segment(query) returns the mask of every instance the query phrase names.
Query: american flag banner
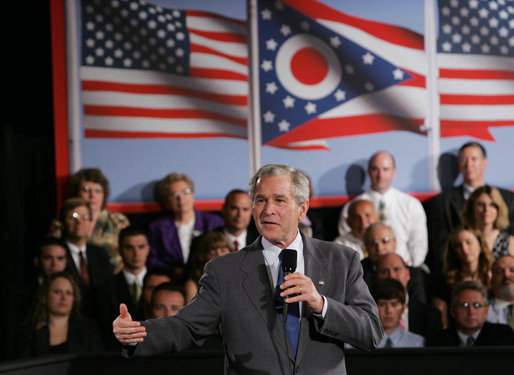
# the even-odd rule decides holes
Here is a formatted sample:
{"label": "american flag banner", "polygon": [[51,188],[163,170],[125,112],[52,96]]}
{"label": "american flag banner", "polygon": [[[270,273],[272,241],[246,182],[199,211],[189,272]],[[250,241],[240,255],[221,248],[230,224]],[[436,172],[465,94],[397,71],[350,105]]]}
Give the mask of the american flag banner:
{"label": "american flag banner", "polygon": [[168,9],[142,1],[122,0],[105,1],[95,0],[82,0],[81,7],[82,20],[81,27],[81,66],[80,71],[85,137],[114,138],[216,137],[220,136],[246,138],[248,79],[246,32],[245,22],[202,11]]}
{"label": "american flag banner", "polygon": [[438,44],[439,88],[441,112],[440,117],[441,137],[466,135],[485,140],[494,140],[488,129],[489,127],[514,126],[514,0],[493,0],[489,1],[467,0],[439,0],[439,33]]}
{"label": "american flag banner", "polygon": [[367,20],[349,15],[313,0],[298,1],[286,0],[281,1],[259,0],[259,34],[261,107],[263,143],[271,146],[316,149],[321,147],[301,144],[312,140],[396,130],[406,130],[424,135],[425,108],[427,101],[425,89],[426,60],[423,48],[423,37],[407,29]]}

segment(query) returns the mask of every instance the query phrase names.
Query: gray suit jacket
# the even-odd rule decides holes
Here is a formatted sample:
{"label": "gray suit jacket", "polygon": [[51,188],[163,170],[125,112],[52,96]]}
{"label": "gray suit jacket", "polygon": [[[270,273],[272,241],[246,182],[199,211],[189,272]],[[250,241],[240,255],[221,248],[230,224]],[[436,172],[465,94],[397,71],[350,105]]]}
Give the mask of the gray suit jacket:
{"label": "gray suit jacket", "polygon": [[377,346],[383,334],[376,306],[362,277],[362,270],[357,252],[341,245],[309,238],[302,235],[304,244],[305,274],[311,278],[318,291],[328,299],[328,309],[324,319],[315,318],[305,307],[301,318],[298,351],[295,359],[286,341],[283,327],[275,310],[273,293],[263,255],[260,237],[251,245],[238,252],[216,258],[206,265],[197,296],[174,317],[146,321],[142,324],[147,328],[147,338],[135,348],[134,356],[166,354],[188,348],[194,343],[199,344],[220,325],[225,349],[225,374],[288,374],[294,371],[298,374],[346,374],[343,346],[346,342],[357,348],[368,350]]}

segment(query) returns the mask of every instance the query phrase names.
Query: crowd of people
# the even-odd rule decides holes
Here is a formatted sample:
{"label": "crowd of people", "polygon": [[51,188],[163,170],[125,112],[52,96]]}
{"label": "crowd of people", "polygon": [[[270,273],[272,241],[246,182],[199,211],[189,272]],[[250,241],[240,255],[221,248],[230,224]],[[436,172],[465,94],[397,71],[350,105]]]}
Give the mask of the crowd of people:
{"label": "crowd of people", "polygon": [[[396,165],[392,154],[383,150],[371,156],[367,168],[372,187],[342,206],[337,238],[323,238],[322,223],[306,215],[299,224],[304,236],[330,241],[350,247],[359,254],[364,279],[376,304],[385,334],[379,344],[380,348],[439,346],[471,346],[514,345],[514,193],[486,184],[484,177],[487,161],[486,149],[478,143],[472,142],[461,146],[458,157],[463,184],[433,197],[424,208],[419,200],[393,187]],[[238,251],[260,238],[252,219],[252,202],[248,191],[236,189],[226,195],[220,215],[195,209],[194,184],[187,174],[172,173],[161,180],[157,187],[158,202],[163,206],[162,215],[142,228],[131,225],[126,215],[106,209],[110,183],[100,170],[92,168],[79,170],[70,179],[70,196],[62,205],[59,215],[50,225],[48,236],[42,240],[34,258],[35,274],[25,287],[26,317],[21,325],[16,345],[18,358],[54,353],[76,353],[120,350],[121,346],[112,333],[113,320],[120,314],[120,304],[125,304],[133,321],[172,316],[196,297],[205,265],[214,258]],[[217,331],[204,345],[223,348],[220,335]]]}

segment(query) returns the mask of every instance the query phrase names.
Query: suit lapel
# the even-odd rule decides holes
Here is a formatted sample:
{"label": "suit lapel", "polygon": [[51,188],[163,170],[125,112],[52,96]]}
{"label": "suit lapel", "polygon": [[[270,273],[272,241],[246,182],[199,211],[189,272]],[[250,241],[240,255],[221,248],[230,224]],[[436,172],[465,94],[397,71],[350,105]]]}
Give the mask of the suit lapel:
{"label": "suit lapel", "polygon": [[[326,271],[328,264],[328,259],[323,256],[312,240],[308,237],[302,234],[304,249],[305,275],[309,277],[320,294],[324,296],[326,286],[330,284],[330,273]],[[310,320],[314,319],[312,313],[308,310],[304,304],[302,307],[302,316],[300,326],[300,334],[297,352],[296,360],[297,364],[301,359],[310,340],[309,333]]]}
{"label": "suit lapel", "polygon": [[262,247],[260,238],[247,248],[246,252],[246,256],[241,266],[241,271],[246,275],[243,280],[242,286],[248,298],[256,310],[264,321],[266,326],[277,346],[286,352],[290,352],[285,345],[286,340],[283,329],[275,309],[274,295],[262,252]]}

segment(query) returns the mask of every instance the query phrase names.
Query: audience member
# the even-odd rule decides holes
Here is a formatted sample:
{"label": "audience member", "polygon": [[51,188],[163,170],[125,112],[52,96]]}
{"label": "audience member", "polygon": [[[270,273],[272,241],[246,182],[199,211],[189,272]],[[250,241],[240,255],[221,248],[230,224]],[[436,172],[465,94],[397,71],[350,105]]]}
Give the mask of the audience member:
{"label": "audience member", "polygon": [[500,323],[507,324],[514,330],[514,256],[510,255],[503,255],[494,261],[492,268],[492,272],[491,287],[492,295],[490,299],[490,306],[487,321],[494,323]]}
{"label": "audience member", "polygon": [[[129,225],[129,221],[125,215],[121,213],[111,211],[106,208],[106,204],[110,191],[109,181],[98,168],[89,168],[80,170],[70,177],[69,182],[69,197],[81,197],[87,202],[91,210],[91,223],[88,235],[88,242],[92,244],[105,248],[109,256],[113,269],[117,273],[122,267],[121,258],[118,252],[118,239],[119,231]],[[62,223],[58,220],[54,220],[50,230],[50,234],[57,237],[61,237]]]}
{"label": "audience member", "polygon": [[189,259],[192,239],[224,225],[223,219],[215,214],[199,211],[194,208],[194,185],[190,177],[184,174],[172,173],[159,182],[157,188],[158,198],[167,213],[149,224],[148,238],[150,246],[150,252],[147,263],[149,267],[162,267],[170,269],[174,278],[181,281],[187,276],[184,271]]}
{"label": "audience member", "polygon": [[92,321],[81,317],[80,310],[80,291],[73,277],[68,272],[60,272],[48,276],[38,290],[37,297],[33,310],[28,318],[27,322],[18,338],[17,347],[17,353],[20,358],[27,358],[45,354],[58,353],[76,353],[99,352],[104,350],[101,336],[96,324]]}
{"label": "audience member", "polygon": [[[299,228],[306,236],[319,239],[324,240],[325,234],[323,226],[323,222],[317,217],[313,213],[313,211],[309,210],[302,220],[299,223]],[[308,174],[302,171],[302,172],[308,180],[309,184],[309,201],[311,202],[314,195],[313,185],[312,180]]]}
{"label": "audience member", "polygon": [[509,254],[514,255],[514,236],[510,235],[505,229],[509,226],[508,212],[507,207],[498,189],[488,185],[484,185],[474,190],[473,192],[465,203],[462,215],[463,221],[466,226],[475,229],[481,234],[492,253],[496,259],[500,256]]}
{"label": "audience member", "polygon": [[53,237],[48,237],[43,240],[38,249],[38,253],[34,258],[34,264],[37,270],[37,284],[41,285],[46,277],[52,274],[64,271],[67,265],[66,248],[66,244],[62,239]]}
{"label": "audience member", "polygon": [[439,346],[460,346],[464,347],[475,346],[493,346],[514,345],[514,334],[512,329],[507,325],[487,322],[486,319],[488,314],[487,293],[486,287],[479,282],[474,280],[467,280],[456,285],[452,293],[451,302],[451,314],[455,321],[455,326],[444,331],[434,340],[434,345]]}
{"label": "audience member", "polygon": [[[391,153],[381,151],[376,153],[369,159],[368,172],[371,182],[371,188],[354,199],[365,199],[373,202],[382,222],[388,225],[393,229],[396,236],[397,248],[397,253],[409,264],[417,267],[423,264],[428,250],[426,215],[420,202],[415,198],[391,186],[396,173],[395,161]],[[339,221],[339,234],[343,235],[351,231],[347,223],[349,204],[344,205]]]}
{"label": "audience member", "polygon": [[445,253],[444,271],[444,279],[434,279],[434,306],[441,310],[443,324],[443,328],[448,328],[448,311],[447,307],[450,301],[451,292],[457,283],[464,280],[475,280],[488,287],[490,283],[491,275],[491,266],[493,262],[493,258],[484,241],[480,234],[473,230],[460,227],[454,230],[450,235]]}
{"label": "audience member", "polygon": [[113,286],[116,300],[114,306],[119,306],[120,303],[125,303],[130,314],[136,319],[140,320],[144,319],[143,298],[141,298],[143,291],[143,281],[147,271],[146,262],[149,251],[148,241],[145,232],[140,228],[129,226],[121,231],[119,237],[119,251],[122,258],[124,267],[121,272],[114,277]]}
{"label": "audience member", "polygon": [[379,217],[372,202],[364,199],[359,199],[351,202],[348,211],[348,215],[346,221],[351,230],[337,237],[334,242],[342,244],[354,249],[359,253],[361,260],[369,255],[365,252],[365,247],[363,241],[364,232],[369,225],[379,221]]}
{"label": "audience member", "polygon": [[143,280],[143,307],[145,319],[148,319],[151,314],[152,305],[151,300],[152,294],[155,288],[159,285],[163,283],[168,283],[172,281],[172,277],[169,270],[164,268],[154,268],[152,269],[148,269],[146,274]]}
{"label": "audience member", "polygon": [[391,227],[382,223],[375,223],[368,226],[364,233],[364,244],[368,256],[361,261],[363,272],[363,278],[367,285],[371,286],[375,279],[376,273],[376,265],[379,257],[389,253],[394,253],[396,250],[396,242],[394,233]]}
{"label": "audience member", "polygon": [[231,241],[233,249],[237,251],[251,244],[258,237],[258,233],[254,225],[250,226],[252,215],[251,201],[247,192],[243,190],[236,189],[229,192],[226,197],[222,209],[222,213],[225,225],[216,229],[217,230],[222,232]]}
{"label": "audience member", "polygon": [[420,335],[406,331],[402,326],[402,315],[406,307],[406,299],[404,286],[397,280],[386,278],[374,283],[370,289],[370,291],[377,305],[380,319],[385,333],[377,347],[378,348],[395,348],[418,347],[424,347],[425,343],[425,339]]}
{"label": "audience member", "polygon": [[198,283],[204,271],[205,264],[216,257],[227,254],[232,251],[233,251],[231,241],[220,232],[214,231],[208,233],[201,237],[196,252],[192,255],[190,271],[189,277],[185,284],[186,299],[186,303],[190,302],[196,294],[198,290]]}
{"label": "audience member", "polygon": [[[485,148],[479,143],[475,142],[468,142],[461,146],[458,153],[458,157],[459,169],[462,175],[463,180],[462,184],[448,191],[440,193],[432,198],[429,203],[428,213],[429,246],[430,250],[426,262],[432,273],[442,272],[445,246],[450,233],[455,228],[462,225],[461,213],[465,202],[475,189],[485,184],[484,173],[487,166],[487,157]],[[511,225],[508,229],[509,233],[514,234],[514,194],[508,190],[498,189],[507,206],[509,219]]]}
{"label": "audience member", "polygon": [[379,257],[377,264],[377,269],[376,278],[378,281],[389,278],[399,281],[404,287],[406,294],[406,307],[402,315],[403,323],[403,329],[407,331],[416,333],[427,338],[442,329],[441,315],[440,311],[426,302],[426,292],[424,286],[424,276],[422,271],[418,268],[407,266],[402,258],[393,252]]}
{"label": "audience member", "polygon": [[176,315],[179,310],[185,306],[185,293],[183,289],[170,282],[166,282],[158,285],[153,291],[151,299],[151,306],[152,304],[150,318],[158,318]]}

